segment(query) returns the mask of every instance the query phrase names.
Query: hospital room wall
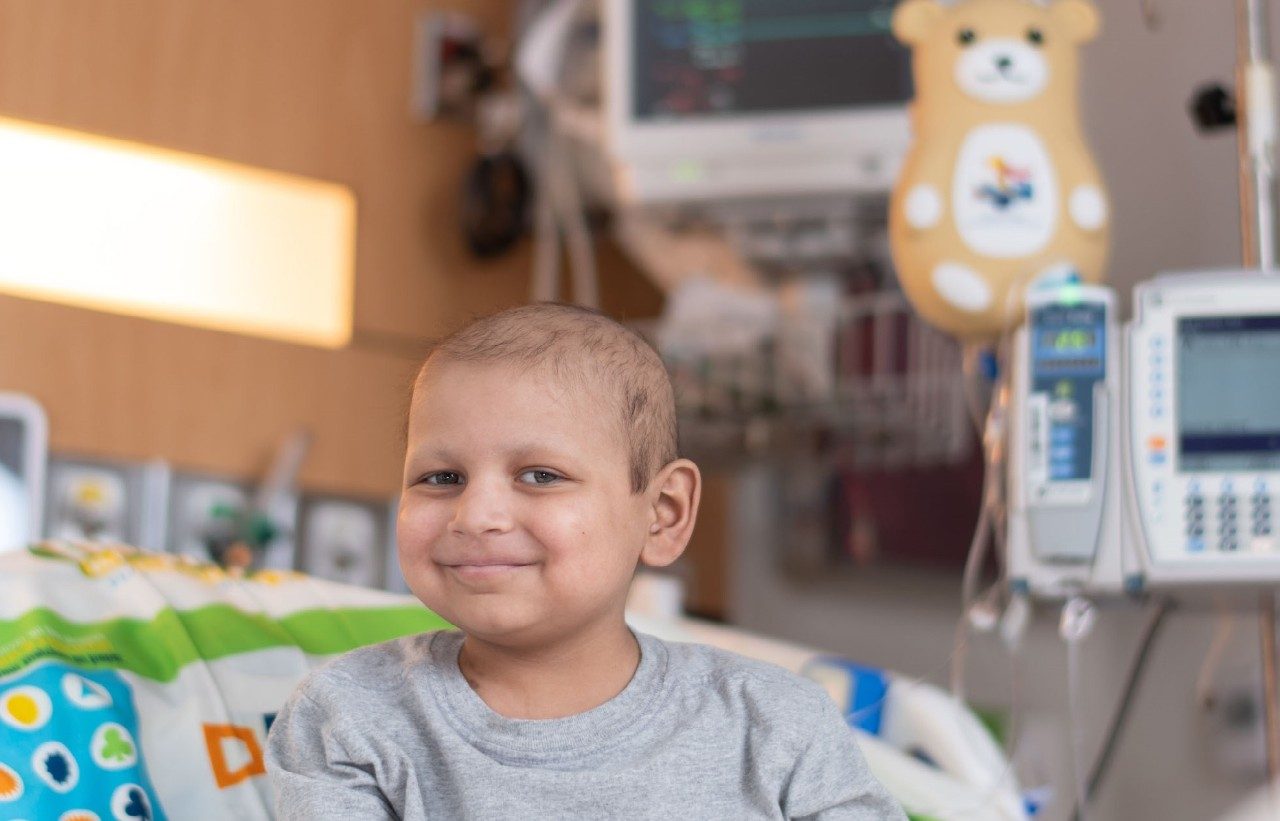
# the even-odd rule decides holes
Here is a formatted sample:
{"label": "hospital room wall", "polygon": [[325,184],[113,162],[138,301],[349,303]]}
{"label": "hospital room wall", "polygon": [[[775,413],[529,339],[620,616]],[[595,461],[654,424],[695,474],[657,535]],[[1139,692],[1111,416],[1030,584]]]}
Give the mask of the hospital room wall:
{"label": "hospital room wall", "polygon": [[[0,114],[340,183],[351,188],[357,201],[353,342],[342,350],[319,349],[0,296],[0,389],[33,393],[50,415],[52,446],[56,452],[134,460],[163,457],[180,467],[246,478],[260,474],[279,440],[297,425],[307,426],[316,437],[300,478],[309,489],[386,498],[398,487],[402,415],[408,380],[428,340],[473,314],[520,302],[528,295],[529,249],[483,263],[468,256],[458,228],[458,198],[464,173],[475,154],[475,131],[468,122],[414,123],[409,114],[413,25],[418,11],[451,8],[477,16],[488,30],[503,34],[511,23],[507,0],[355,2],[344,0],[261,0],[208,3],[149,0],[85,3],[74,0],[0,0]],[[602,244],[603,307],[620,316],[646,316],[658,311],[662,298],[613,248]]]}
{"label": "hospital room wall", "polygon": [[[1161,24],[1154,32],[1144,28],[1139,1],[1099,3],[1104,19],[1103,33],[1084,52],[1082,91],[1087,132],[1113,196],[1113,248],[1110,282],[1125,299],[1134,284],[1164,270],[1240,264],[1234,133],[1197,136],[1185,109],[1195,87],[1210,79],[1232,85],[1234,53],[1232,4],[1181,0],[1153,0]],[[789,535],[757,517],[777,495],[767,474],[756,473],[740,483],[731,532],[735,550],[730,583],[731,619],[744,627],[837,651],[946,686],[959,600],[959,578],[886,568],[818,583],[795,584],[777,571],[776,556]],[[1148,671],[1106,786],[1091,818],[1109,821],[1152,818],[1193,821],[1214,818],[1246,795],[1250,784],[1219,773],[1210,750],[1218,740],[1194,705],[1193,686],[1216,625],[1212,613],[1183,612],[1172,615],[1153,651]],[[1038,755],[1061,789],[1070,786],[1067,736],[1065,651],[1055,632],[1056,612],[1045,607],[1024,641],[1018,690]],[[1117,696],[1147,613],[1133,608],[1107,609],[1083,654],[1087,746],[1092,756]],[[1009,705],[1011,700],[1010,663],[992,643],[978,641],[970,661],[969,691],[978,704]],[[1243,616],[1219,679],[1249,679],[1257,644],[1253,619]]]}

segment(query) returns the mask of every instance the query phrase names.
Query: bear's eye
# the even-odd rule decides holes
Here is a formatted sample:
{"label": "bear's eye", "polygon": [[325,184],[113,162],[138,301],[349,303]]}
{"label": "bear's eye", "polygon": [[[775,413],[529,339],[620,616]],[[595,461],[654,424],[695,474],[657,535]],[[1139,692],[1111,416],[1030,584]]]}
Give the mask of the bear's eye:
{"label": "bear's eye", "polygon": [[1041,30],[1037,28],[1030,28],[1027,32],[1026,36],[1028,41],[1034,45],[1039,46],[1043,44],[1044,40],[1044,36]]}
{"label": "bear's eye", "polygon": [[976,38],[975,32],[972,29],[966,28],[960,30],[957,36],[957,40],[962,46],[966,46],[974,42]]}

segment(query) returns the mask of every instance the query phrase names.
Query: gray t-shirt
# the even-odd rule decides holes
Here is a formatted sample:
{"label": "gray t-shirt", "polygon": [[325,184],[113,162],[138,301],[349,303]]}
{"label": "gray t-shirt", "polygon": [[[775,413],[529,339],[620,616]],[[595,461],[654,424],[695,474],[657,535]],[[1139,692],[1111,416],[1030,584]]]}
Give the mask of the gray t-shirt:
{"label": "gray t-shirt", "polygon": [[631,683],[615,698],[583,714],[551,720],[511,720],[492,711],[469,686],[456,665],[463,638],[459,632],[438,632],[408,637],[350,652],[311,674],[296,690],[271,727],[266,756],[281,819],[594,819],[609,818],[752,819],[756,818],[905,819],[903,812],[871,774],[837,707],[818,686],[780,668],[701,645],[666,642],[640,633],[641,660]]}

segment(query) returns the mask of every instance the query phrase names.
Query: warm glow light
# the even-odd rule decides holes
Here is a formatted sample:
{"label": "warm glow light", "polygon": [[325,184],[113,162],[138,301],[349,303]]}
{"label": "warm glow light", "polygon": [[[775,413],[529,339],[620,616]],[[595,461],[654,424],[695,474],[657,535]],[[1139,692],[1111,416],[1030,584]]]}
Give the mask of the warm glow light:
{"label": "warm glow light", "polygon": [[351,336],[355,209],[352,193],[342,186],[180,153],[0,118],[0,292],[120,313],[330,347],[344,346]]}

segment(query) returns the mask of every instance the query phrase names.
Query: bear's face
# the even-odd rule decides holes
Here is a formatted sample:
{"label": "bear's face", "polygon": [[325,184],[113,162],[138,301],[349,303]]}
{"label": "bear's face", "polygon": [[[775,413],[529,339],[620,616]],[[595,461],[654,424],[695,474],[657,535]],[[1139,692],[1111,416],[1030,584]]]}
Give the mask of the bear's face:
{"label": "bear's face", "polygon": [[949,75],[964,94],[978,102],[1001,105],[1020,104],[1042,95],[1053,80],[1055,72],[1075,67],[1077,46],[1097,33],[1098,16],[1089,0],[1055,0],[1047,5],[1029,0],[965,0],[945,5],[937,0],[906,0],[896,8],[893,19],[894,35],[912,47],[923,70],[917,70],[916,82],[921,87]]}
{"label": "bear's face", "polygon": [[985,37],[973,28],[963,27],[955,34],[960,51],[954,70],[955,81],[965,93],[981,101],[993,103],[1017,103],[1033,98],[1042,92],[1049,78],[1050,68],[1042,52],[1043,36],[1040,28],[1031,26],[1022,40],[1005,36]]}

